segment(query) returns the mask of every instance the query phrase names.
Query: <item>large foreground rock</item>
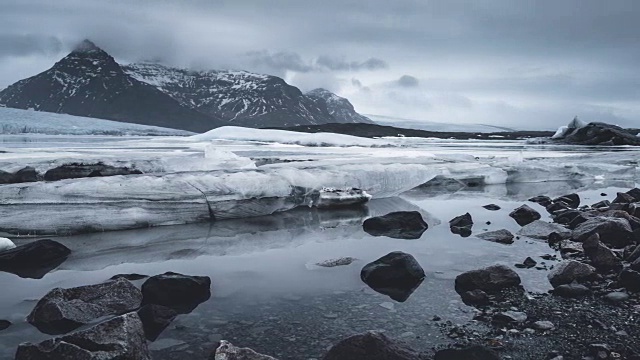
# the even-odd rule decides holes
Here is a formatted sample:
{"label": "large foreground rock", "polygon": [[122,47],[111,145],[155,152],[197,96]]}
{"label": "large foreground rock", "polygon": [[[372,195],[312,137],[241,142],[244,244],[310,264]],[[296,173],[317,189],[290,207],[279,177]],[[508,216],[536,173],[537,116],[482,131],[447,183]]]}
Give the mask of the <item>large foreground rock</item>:
{"label": "large foreground rock", "polygon": [[564,284],[569,284],[573,282],[579,282],[591,279],[595,273],[595,268],[589,265],[573,260],[565,261],[558,264],[547,275],[548,279],[554,288]]}
{"label": "large foreground rock", "polygon": [[211,281],[209,277],[203,276],[191,276],[170,272],[164,274],[153,276],[146,280],[141,287],[144,304],[153,304],[165,306],[173,309],[179,313],[189,313],[201,303],[209,299],[211,295],[210,289],[211,285]]}
{"label": "large foreground rock", "polygon": [[47,273],[64,262],[71,252],[67,247],[55,241],[48,239],[43,239],[2,251],[0,251],[0,271],[12,273],[24,278],[29,278],[40,279]]}
{"label": "large foreground rock", "polygon": [[488,348],[481,346],[473,346],[462,349],[448,349],[437,351],[435,355],[434,360],[500,360],[500,357],[492,350]]}
{"label": "large foreground rock", "polygon": [[561,239],[565,239],[571,237],[571,231],[561,225],[555,224],[540,220],[536,220],[522,227],[517,233],[517,235],[538,239],[547,240],[551,233],[555,233],[559,235]]}
{"label": "large foreground rock", "polygon": [[84,360],[150,360],[151,358],[144,335],[142,324],[136,313],[129,313],[95,325],[88,329],[57,338],[44,341],[38,344],[24,343],[19,346],[16,355],[15,360],[61,360],[65,359]]}
{"label": "large foreground rock", "polygon": [[390,297],[394,300],[401,302],[405,301],[421,283],[425,276],[424,271],[417,261],[412,255],[402,252],[392,252],[364,266],[360,274],[362,281],[374,290]]}
{"label": "large foreground rock", "polygon": [[67,289],[57,288],[50,291],[38,302],[27,318],[28,322],[36,326],[39,330],[48,334],[61,334],[72,330],[103,316],[122,314],[139,308],[142,301],[142,292],[126,279],[119,279],[100,284],[76,287]]}
{"label": "large foreground rock", "polygon": [[420,213],[416,211],[403,211],[401,212],[395,212],[382,216],[369,218],[364,221],[363,226],[364,231],[373,236],[384,236],[401,239],[419,239],[424,232],[428,229],[428,225],[423,219]]}
{"label": "large foreground rock", "polygon": [[536,220],[539,220],[541,217],[540,213],[525,204],[512,211],[509,215],[511,217],[521,226],[526,225]]}
{"label": "large foreground rock", "polygon": [[212,353],[208,360],[277,360],[276,358],[258,353],[253,350],[249,348],[240,348],[235,346],[227,341],[223,340],[219,342],[218,346],[213,354]]}
{"label": "large foreground rock", "polygon": [[352,336],[345,339],[334,345],[324,357],[323,360],[422,360],[420,354],[403,344],[393,340],[381,333],[369,331],[365,333]]}
{"label": "large foreground rock", "polygon": [[468,291],[472,291],[478,289],[488,293],[493,293],[509,287],[518,286],[521,282],[519,275],[513,270],[503,265],[495,265],[481,269],[469,271],[458,275],[455,280],[455,289],[460,294]]}
{"label": "large foreground rock", "polygon": [[605,217],[593,217],[582,223],[573,230],[572,237],[575,241],[583,242],[596,233],[599,235],[600,241],[614,248],[622,248],[630,244],[634,241],[634,235],[628,220],[623,218]]}

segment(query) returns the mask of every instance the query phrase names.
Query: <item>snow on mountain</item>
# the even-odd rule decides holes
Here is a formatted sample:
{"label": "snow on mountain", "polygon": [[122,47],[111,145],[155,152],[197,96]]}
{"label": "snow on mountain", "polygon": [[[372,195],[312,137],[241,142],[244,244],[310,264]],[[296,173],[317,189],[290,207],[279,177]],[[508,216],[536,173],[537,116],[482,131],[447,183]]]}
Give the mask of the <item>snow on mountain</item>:
{"label": "snow on mountain", "polygon": [[48,70],[29,78],[19,81],[0,92],[0,103],[8,107],[69,114],[148,125],[169,127],[193,131],[206,131],[221,125],[220,121],[213,116],[209,116],[182,105],[154,87],[130,77],[110,55],[86,39],[78,47]]}
{"label": "snow on mountain", "polygon": [[464,132],[485,133],[492,132],[515,131],[514,129],[510,128],[479,124],[464,124],[460,123],[456,124],[435,122],[429,121],[399,118],[387,116],[366,114],[367,116],[378,124],[383,125],[405,128],[409,128],[429,131],[444,132]]}
{"label": "snow on mountain", "polygon": [[307,96],[325,101],[329,112],[335,119],[337,123],[368,123],[373,124],[374,122],[370,119],[356,112],[355,109],[348,99],[339,96],[323,88],[317,88],[306,93]]}
{"label": "snow on mountain", "polygon": [[192,133],[186,131],[167,128],[134,124],[100,119],[44,112],[0,107],[0,134],[16,134],[33,133],[55,135],[137,135],[145,136],[148,135],[161,136],[188,135]]}
{"label": "snow on mountain", "polygon": [[220,117],[231,125],[255,127],[307,125],[334,122],[334,118],[327,109],[326,103],[306,96],[297,88],[286,83],[283,79],[274,76],[257,74],[244,71],[212,70],[208,71],[195,71],[177,68],[151,63],[136,63],[122,67],[129,76],[153,86],[185,105],[208,115]]}

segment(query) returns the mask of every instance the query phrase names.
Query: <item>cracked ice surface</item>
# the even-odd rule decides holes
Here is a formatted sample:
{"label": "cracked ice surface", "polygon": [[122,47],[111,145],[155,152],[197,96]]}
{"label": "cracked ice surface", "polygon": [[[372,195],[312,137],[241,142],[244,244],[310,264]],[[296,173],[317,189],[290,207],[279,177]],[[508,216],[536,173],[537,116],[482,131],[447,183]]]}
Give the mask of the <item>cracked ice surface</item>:
{"label": "cracked ice surface", "polygon": [[[266,133],[253,129],[246,136],[219,131],[208,136],[157,138],[58,136],[1,136],[0,140],[7,152],[0,154],[0,170],[14,171],[25,166],[33,166],[41,172],[67,162],[97,162],[140,169],[146,174],[4,185],[0,185],[0,233],[19,234],[56,234],[125,229],[267,215],[310,204],[310,194],[325,187],[362,189],[377,199],[395,196],[425,183],[436,176],[461,180],[479,185],[573,180],[591,182],[606,180],[637,180],[636,160],[640,152],[631,148],[599,148],[527,144],[523,141],[460,141],[402,138],[364,139],[323,134],[310,140],[307,136],[288,132]],[[267,165],[257,167],[258,159],[267,159]],[[287,136],[292,138],[287,144],[280,143]],[[307,142],[315,146],[299,145]]]}

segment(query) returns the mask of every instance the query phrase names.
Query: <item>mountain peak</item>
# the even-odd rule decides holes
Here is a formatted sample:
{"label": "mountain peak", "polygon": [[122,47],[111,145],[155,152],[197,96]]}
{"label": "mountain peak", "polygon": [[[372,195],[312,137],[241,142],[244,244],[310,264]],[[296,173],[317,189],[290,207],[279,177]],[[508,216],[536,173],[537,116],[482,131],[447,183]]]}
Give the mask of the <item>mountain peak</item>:
{"label": "mountain peak", "polygon": [[91,41],[87,39],[85,39],[77,45],[75,47],[73,51],[74,52],[80,52],[84,53],[87,52],[100,51],[104,51],[96,45]]}

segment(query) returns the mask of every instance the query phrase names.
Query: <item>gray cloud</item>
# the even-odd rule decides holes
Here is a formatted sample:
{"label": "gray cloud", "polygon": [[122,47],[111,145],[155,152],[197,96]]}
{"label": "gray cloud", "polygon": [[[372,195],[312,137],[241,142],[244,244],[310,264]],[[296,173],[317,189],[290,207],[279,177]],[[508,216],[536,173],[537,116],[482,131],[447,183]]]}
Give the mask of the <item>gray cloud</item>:
{"label": "gray cloud", "polygon": [[403,75],[397,80],[397,84],[400,86],[405,87],[417,87],[419,84],[419,80],[415,77],[408,75]]}
{"label": "gray cloud", "polygon": [[[441,121],[503,123],[517,125],[565,123],[577,114],[586,120],[609,120],[636,127],[640,112],[637,100],[640,95],[640,28],[637,24],[640,12],[635,0],[582,0],[519,2],[508,0],[478,1],[369,0],[366,6],[356,1],[328,0],[322,2],[235,0],[141,0],[133,2],[128,0],[21,0],[4,2],[0,14],[0,88],[49,67],[78,40],[88,37],[123,62],[145,59],[160,59],[170,65],[197,68],[236,68],[278,75],[303,88],[326,86],[349,98],[360,111]],[[401,77],[407,74],[421,80],[414,87],[397,86]],[[356,70],[359,83],[350,80]]]}

